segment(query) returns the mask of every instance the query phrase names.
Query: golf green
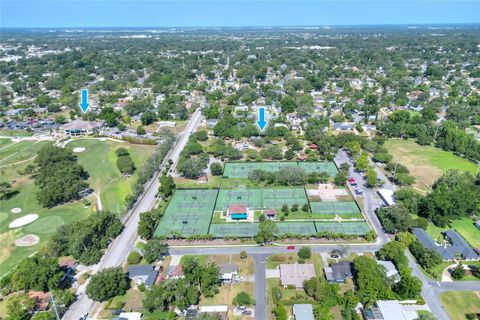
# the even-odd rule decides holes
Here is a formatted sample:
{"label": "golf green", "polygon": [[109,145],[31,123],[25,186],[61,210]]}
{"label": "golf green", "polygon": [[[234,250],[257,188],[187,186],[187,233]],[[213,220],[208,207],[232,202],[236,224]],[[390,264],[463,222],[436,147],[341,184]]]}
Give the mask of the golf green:
{"label": "golf green", "polygon": [[45,217],[41,218],[30,224],[25,227],[25,231],[28,233],[51,233],[55,231],[58,227],[64,224],[64,219],[58,216],[47,216],[49,217]]}

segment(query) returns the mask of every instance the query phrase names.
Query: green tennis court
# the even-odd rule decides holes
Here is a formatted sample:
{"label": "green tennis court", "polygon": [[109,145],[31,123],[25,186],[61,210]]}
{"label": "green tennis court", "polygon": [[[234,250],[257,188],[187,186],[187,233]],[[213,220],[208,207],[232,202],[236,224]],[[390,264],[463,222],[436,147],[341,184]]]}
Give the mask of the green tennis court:
{"label": "green tennis court", "polygon": [[172,232],[178,232],[185,236],[189,236],[199,234],[207,234],[218,190],[214,189],[191,189],[187,190],[176,190],[155,232],[156,236],[164,235],[168,235]]}
{"label": "green tennis court", "polygon": [[298,166],[303,169],[308,173],[315,172],[327,172],[331,177],[337,174],[338,171],[337,168],[333,162],[300,162],[299,161]]}
{"label": "green tennis court", "polygon": [[305,204],[308,204],[308,200],[306,196],[304,188],[289,188],[275,189],[270,188],[266,189],[263,189],[263,207],[268,208],[281,209],[284,204],[286,204],[290,207],[295,204],[298,204],[300,208]]}
{"label": "green tennis court", "polygon": [[341,215],[345,215],[360,214],[360,211],[356,203],[352,201],[347,202],[333,201],[322,201],[320,202],[310,202],[311,209],[313,214],[330,214],[334,215],[336,214]]}
{"label": "green tennis court", "polygon": [[370,229],[367,223],[362,221],[357,222],[315,222],[315,227],[316,225],[317,232],[321,232],[338,233],[352,235],[365,235]]}
{"label": "green tennis court", "polygon": [[248,178],[249,173],[254,170],[258,169],[262,169],[262,163],[260,162],[243,162],[239,163],[233,162],[227,162],[224,169],[223,177],[228,178]]}
{"label": "green tennis court", "polygon": [[258,210],[262,208],[262,189],[240,189],[238,190],[220,190],[217,199],[215,210],[220,210],[225,211],[230,204],[239,203],[245,204],[249,209]]}
{"label": "green tennis court", "polygon": [[286,222],[282,223],[276,223],[276,226],[277,224],[279,230],[279,234],[299,234],[307,236],[312,236],[316,234],[316,230],[315,226],[313,222],[292,222],[284,223]]}
{"label": "green tennis court", "polygon": [[253,237],[257,234],[258,230],[258,223],[232,223],[228,224],[211,224],[209,233],[213,235],[217,238],[222,238],[226,236],[229,237]]}
{"label": "green tennis court", "polygon": [[303,162],[281,161],[275,162],[227,162],[225,166],[223,177],[226,178],[248,178],[249,173],[254,170],[259,169],[266,171],[277,171],[283,168],[299,167],[303,169],[308,173],[313,172],[327,172],[330,176],[334,176],[338,171],[334,163],[332,162]]}
{"label": "green tennis court", "polygon": [[[212,224],[210,227],[210,234],[212,234],[217,238],[222,238],[226,236],[231,237],[252,237],[256,236],[259,227],[259,223],[236,223],[234,224]],[[313,222],[296,222],[292,223],[281,222],[275,223],[278,228],[278,234],[300,234],[308,236],[316,234],[315,226]]]}

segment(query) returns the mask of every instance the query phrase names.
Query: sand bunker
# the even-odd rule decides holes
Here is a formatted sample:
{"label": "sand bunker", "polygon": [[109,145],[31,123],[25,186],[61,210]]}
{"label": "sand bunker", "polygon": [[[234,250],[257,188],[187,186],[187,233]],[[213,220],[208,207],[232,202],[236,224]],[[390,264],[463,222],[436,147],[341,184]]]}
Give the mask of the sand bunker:
{"label": "sand bunker", "polygon": [[86,148],[82,147],[77,147],[73,149],[74,154],[75,153],[79,153],[82,152],[86,150]]}
{"label": "sand bunker", "polygon": [[9,228],[17,228],[28,224],[36,220],[39,216],[36,214],[30,214],[17,219],[16,219],[9,224]]}
{"label": "sand bunker", "polygon": [[16,214],[21,212],[22,210],[23,209],[16,207],[18,208],[12,208],[11,211],[12,213]]}
{"label": "sand bunker", "polygon": [[32,234],[28,234],[28,235],[23,236],[15,240],[15,245],[21,247],[32,246],[38,243],[39,243],[40,239],[37,235]]}

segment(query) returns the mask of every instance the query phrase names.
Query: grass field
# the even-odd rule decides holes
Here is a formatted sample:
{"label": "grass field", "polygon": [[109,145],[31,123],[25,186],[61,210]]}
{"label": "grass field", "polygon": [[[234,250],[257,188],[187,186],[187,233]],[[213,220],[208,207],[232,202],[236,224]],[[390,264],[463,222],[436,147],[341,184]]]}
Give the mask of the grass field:
{"label": "grass field", "polygon": [[[451,223],[451,227],[455,229],[472,247],[480,248],[480,230],[474,225],[474,221],[470,218],[464,218],[462,219],[455,220]],[[443,228],[437,227],[430,222],[426,230],[426,231],[432,239],[436,240],[440,237],[442,232],[450,229],[449,227]]]}
{"label": "grass field", "polygon": [[472,313],[480,313],[480,291],[447,291],[449,292],[442,293],[440,298],[442,303],[446,309],[452,320],[463,320],[467,319],[466,315]]}
{"label": "grass field", "polygon": [[[154,150],[154,146],[137,145],[126,143],[110,141],[101,141],[97,139],[81,139],[70,142],[67,147],[72,149],[78,147],[83,147],[87,150],[74,154],[78,156],[79,163],[83,165],[85,169],[90,175],[89,184],[100,196],[104,210],[116,213],[123,213],[125,209],[125,198],[129,193],[138,176],[138,172]],[[122,146],[128,150],[137,169],[131,177],[123,176],[118,170],[116,164],[117,157],[114,150]]]}
{"label": "grass field", "polygon": [[41,149],[45,145],[50,142],[44,141],[40,141],[36,142],[32,141],[20,141],[22,142],[8,144],[0,149],[0,166],[2,167],[9,166],[16,163],[30,159],[36,156],[37,151]]}
{"label": "grass field", "polygon": [[475,173],[477,169],[477,165],[454,154],[432,146],[423,146],[419,145],[413,140],[389,139],[385,144],[385,146],[394,159],[399,163],[406,166],[410,171],[411,175],[415,176],[417,180],[416,187],[424,190],[429,188],[443,173],[450,169],[456,169],[464,171],[468,171]]}
{"label": "grass field", "polygon": [[[94,212],[92,205],[85,207],[83,201],[61,205],[50,209],[44,208],[37,202],[36,195],[39,190],[28,176],[19,174],[27,165],[33,163],[33,158],[40,147],[48,142],[37,143],[26,141],[10,145],[2,139],[4,149],[0,149],[2,159],[10,163],[0,169],[0,181],[10,181],[18,193],[8,200],[2,201],[0,209],[0,241],[1,245],[0,258],[0,276],[6,273],[22,259],[27,257],[37,251],[49,238],[59,226],[83,219]],[[138,168],[143,164],[153,148],[149,147],[117,143],[108,141],[92,140],[83,139],[72,142],[69,147],[81,146],[87,148],[83,153],[77,153],[80,162],[90,174],[89,184],[98,192],[99,185],[104,208],[113,212],[122,212],[115,209],[122,209],[124,199],[135,179],[136,175],[129,178],[123,178],[116,172],[115,157],[114,151],[120,144],[130,149],[133,160]],[[37,235],[41,238],[38,244],[28,247],[16,247],[14,243],[21,236],[32,233]],[[13,229],[7,228],[10,222],[28,214],[36,214],[40,217],[35,221],[22,227]],[[16,214],[11,212],[12,208],[22,208],[21,212]],[[91,196],[87,199],[91,204],[95,203],[95,198]],[[16,161],[21,159],[32,159],[20,163]]]}

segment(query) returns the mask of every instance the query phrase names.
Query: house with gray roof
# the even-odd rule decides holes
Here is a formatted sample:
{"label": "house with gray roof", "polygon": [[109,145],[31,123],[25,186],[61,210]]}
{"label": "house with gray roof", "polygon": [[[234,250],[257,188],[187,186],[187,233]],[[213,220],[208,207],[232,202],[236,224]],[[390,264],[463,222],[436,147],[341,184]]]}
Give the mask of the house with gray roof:
{"label": "house with gray roof", "polygon": [[448,241],[442,244],[438,244],[432,239],[429,236],[423,229],[419,228],[413,228],[412,231],[415,235],[420,243],[426,248],[435,250],[441,255],[444,261],[451,261],[457,259],[465,260],[470,261],[475,261],[480,260],[480,258],[467,243],[455,230],[451,229],[442,233]]}
{"label": "house with gray roof", "polygon": [[135,266],[130,266],[128,269],[128,275],[130,279],[134,281],[136,285],[144,284],[147,288],[154,284],[156,280],[158,275],[158,271],[154,269],[155,268],[151,265],[133,265]]}
{"label": "house with gray roof", "polygon": [[295,304],[293,305],[293,309],[294,319],[297,320],[314,320],[313,308],[311,304]]}
{"label": "house with gray roof", "polygon": [[335,264],[332,264],[328,267],[324,267],[324,273],[327,281],[333,283],[342,283],[348,278],[352,278],[353,276],[353,263],[349,261],[342,261]]}

